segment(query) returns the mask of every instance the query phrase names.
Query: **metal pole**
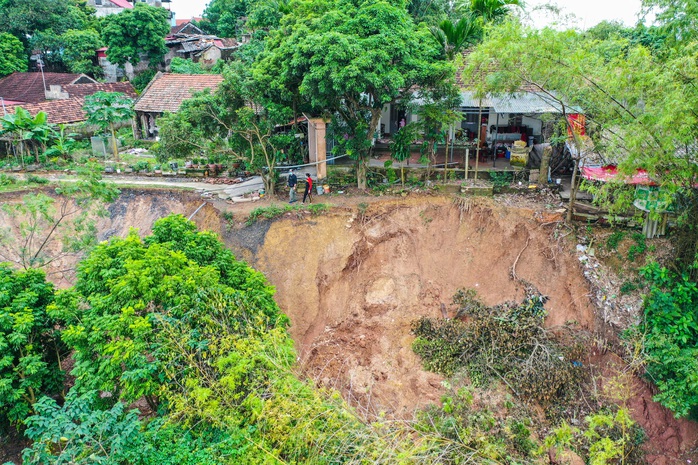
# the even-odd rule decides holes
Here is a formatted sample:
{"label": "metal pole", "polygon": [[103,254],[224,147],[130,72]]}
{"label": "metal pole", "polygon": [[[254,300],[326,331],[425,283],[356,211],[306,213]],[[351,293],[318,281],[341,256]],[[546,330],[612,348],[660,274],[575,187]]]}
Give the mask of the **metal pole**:
{"label": "metal pole", "polygon": [[44,73],[43,69],[44,65],[43,60],[41,57],[41,54],[39,54],[39,59],[37,63],[40,69],[42,78],[43,86],[45,92],[47,91],[46,86]]}
{"label": "metal pole", "polygon": [[474,177],[476,180],[478,176],[479,164],[479,157],[481,148],[482,126],[482,98],[480,98],[479,101],[478,124],[478,141],[476,151],[475,175]]}
{"label": "metal pole", "polygon": [[494,140],[494,149],[493,164],[493,168],[497,167],[496,166],[497,152],[497,142],[499,126],[499,114],[497,111],[496,126]]}

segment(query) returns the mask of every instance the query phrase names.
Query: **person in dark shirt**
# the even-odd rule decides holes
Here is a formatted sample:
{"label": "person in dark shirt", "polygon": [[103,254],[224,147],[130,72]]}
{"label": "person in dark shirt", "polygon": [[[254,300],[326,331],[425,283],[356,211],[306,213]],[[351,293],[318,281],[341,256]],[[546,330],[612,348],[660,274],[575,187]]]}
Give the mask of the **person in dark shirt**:
{"label": "person in dark shirt", "polygon": [[313,182],[311,177],[309,173],[306,173],[306,185],[303,199],[303,203],[305,203],[306,199],[306,197],[309,198],[309,203],[312,203],[312,190]]}
{"label": "person in dark shirt", "polygon": [[293,169],[290,169],[288,178],[289,194],[289,203],[293,203],[297,201],[296,195],[297,177],[295,174]]}

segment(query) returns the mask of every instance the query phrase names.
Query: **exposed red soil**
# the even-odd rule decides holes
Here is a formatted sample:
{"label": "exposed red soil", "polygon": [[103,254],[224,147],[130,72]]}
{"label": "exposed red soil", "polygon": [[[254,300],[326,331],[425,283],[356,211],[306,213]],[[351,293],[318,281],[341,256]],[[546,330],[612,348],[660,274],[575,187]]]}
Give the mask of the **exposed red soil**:
{"label": "exposed red soil", "polygon": [[254,265],[265,272],[278,291],[278,302],[292,320],[291,332],[296,340],[303,368],[318,384],[333,386],[367,410],[399,416],[410,415],[418,407],[438,401],[441,394],[440,377],[423,370],[411,347],[410,323],[422,316],[442,317],[442,304],[448,314],[452,314],[451,298],[459,288],[474,288],[485,303],[490,305],[523,298],[523,288],[511,278],[512,267],[516,261],[516,275],[534,285],[544,294],[550,296],[548,325],[556,326],[575,321],[580,328],[594,330],[595,319],[586,284],[575,257],[567,253],[551,236],[551,227],[542,225],[533,211],[499,208],[495,202],[482,200],[460,207],[447,197],[421,197],[371,203],[363,216],[358,208],[342,210],[315,218],[293,217],[273,223],[267,232],[263,244],[253,256]]}

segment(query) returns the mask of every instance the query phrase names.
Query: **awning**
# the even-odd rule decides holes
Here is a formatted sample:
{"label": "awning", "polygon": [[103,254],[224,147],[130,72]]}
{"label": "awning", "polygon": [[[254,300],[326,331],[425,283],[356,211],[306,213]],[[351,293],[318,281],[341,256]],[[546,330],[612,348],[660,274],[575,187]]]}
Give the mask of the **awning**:
{"label": "awning", "polygon": [[606,182],[622,182],[626,184],[637,185],[654,185],[657,184],[649,178],[647,171],[640,169],[636,170],[635,175],[629,176],[619,173],[616,166],[610,165],[599,167],[581,167],[581,175],[588,180]]}

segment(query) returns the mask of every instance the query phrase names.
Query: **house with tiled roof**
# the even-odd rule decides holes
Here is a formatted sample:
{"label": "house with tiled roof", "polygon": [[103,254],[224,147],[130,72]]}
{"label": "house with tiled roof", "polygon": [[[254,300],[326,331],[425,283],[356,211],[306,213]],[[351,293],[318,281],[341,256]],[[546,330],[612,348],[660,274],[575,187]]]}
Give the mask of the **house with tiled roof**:
{"label": "house with tiled roof", "polygon": [[[496,156],[502,157],[517,141],[525,142],[528,147],[544,142],[544,115],[560,115],[564,112],[558,101],[530,85],[522,85],[517,91],[496,95],[479,96],[476,91],[480,80],[486,79],[487,75],[497,70],[492,65],[469,76],[464,73],[470,51],[462,52],[463,63],[456,71],[456,84],[460,91],[460,103],[455,109],[462,118],[450,129],[449,139],[455,139],[455,145],[470,145],[480,139],[481,154],[484,159],[491,157],[494,163]],[[379,139],[388,139],[407,123],[419,121],[418,111],[414,112],[411,109],[422,104],[417,91],[417,97],[410,105],[390,104],[384,107],[379,124]],[[566,111],[569,118],[576,118],[577,124],[584,119],[575,114],[581,110],[567,106]]]}
{"label": "house with tiled roof", "polygon": [[216,74],[203,74],[197,75],[158,73],[148,85],[135,103],[136,121],[134,135],[137,138],[147,139],[156,137],[157,133],[156,120],[166,112],[177,112],[183,101],[192,97],[194,93],[208,89],[215,91],[223,80],[223,76]]}
{"label": "house with tiled roof", "polygon": [[14,113],[15,109],[20,106],[27,110],[33,116],[42,111],[46,113],[48,122],[55,124],[70,124],[79,123],[87,120],[87,115],[82,109],[85,97],[100,92],[120,92],[134,99],[138,96],[130,82],[108,83],[96,83],[80,84],[53,85],[50,93],[55,99],[32,103],[23,103],[11,106],[6,104],[4,111],[8,113]]}
{"label": "house with tiled roof", "polygon": [[84,74],[40,72],[16,72],[0,79],[0,98],[6,101],[13,101],[21,104],[34,103],[39,103],[50,99],[51,91],[56,89],[56,86],[95,84],[97,81]]}
{"label": "house with tiled roof", "polygon": [[205,35],[204,31],[200,29],[200,28],[193,24],[193,20],[201,21],[202,18],[193,18],[190,20],[185,20],[179,19],[175,20],[175,26],[171,26],[170,35],[179,34],[196,34]]}

